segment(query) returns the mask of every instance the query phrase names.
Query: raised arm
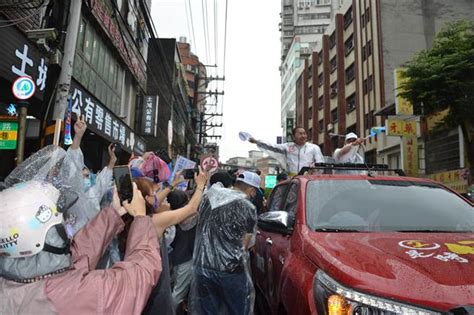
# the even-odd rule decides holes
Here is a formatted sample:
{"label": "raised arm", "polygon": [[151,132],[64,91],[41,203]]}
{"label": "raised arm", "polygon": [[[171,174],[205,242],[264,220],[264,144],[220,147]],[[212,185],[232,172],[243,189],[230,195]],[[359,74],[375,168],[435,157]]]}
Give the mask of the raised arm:
{"label": "raised arm", "polygon": [[76,233],[73,239],[71,246],[73,261],[76,261],[87,256],[89,263],[89,270],[94,270],[97,264],[113,237],[122,231],[124,227],[123,221],[117,211],[111,207],[110,207],[103,210]]}
{"label": "raised arm", "polygon": [[357,140],[351,143],[348,143],[344,145],[345,146],[340,149],[335,151],[333,155],[333,158],[337,161],[343,158],[343,156],[347,155],[348,154],[352,154],[357,151],[359,147],[366,139],[362,138],[358,138]]}
{"label": "raised arm", "polygon": [[[181,172],[177,172],[174,177],[173,181],[171,185],[157,192],[156,193],[155,195],[157,200],[157,204],[160,205],[171,192],[179,183],[183,181],[183,179],[181,179]],[[157,211],[157,209],[154,210]]]}
{"label": "raised arm", "polygon": [[204,190],[207,180],[207,172],[202,170],[199,166],[199,174],[195,175],[196,189],[191,199],[188,204],[180,209],[160,212],[153,215],[152,220],[158,235],[161,237],[167,227],[177,224],[185,220],[193,215],[197,213],[198,208],[201,201]]}
{"label": "raised arm", "polygon": [[249,142],[256,144],[257,144],[257,147],[262,149],[278,153],[286,154],[286,145],[284,144],[271,144],[263,141],[257,140],[255,138],[251,138],[250,137]]}
{"label": "raised arm", "polygon": [[108,147],[109,161],[107,165],[97,176],[95,185],[90,188],[91,194],[93,194],[93,197],[97,198],[99,203],[102,198],[106,192],[111,186],[113,177],[113,168],[116,164],[117,158],[114,151],[115,149],[115,144],[110,144]]}
{"label": "raised arm", "polygon": [[80,143],[81,145],[82,138],[87,128],[87,127],[84,116],[82,115],[81,115],[77,117],[77,120],[74,125],[74,130],[75,132],[72,145],[71,144],[71,149],[75,150],[80,148]]}

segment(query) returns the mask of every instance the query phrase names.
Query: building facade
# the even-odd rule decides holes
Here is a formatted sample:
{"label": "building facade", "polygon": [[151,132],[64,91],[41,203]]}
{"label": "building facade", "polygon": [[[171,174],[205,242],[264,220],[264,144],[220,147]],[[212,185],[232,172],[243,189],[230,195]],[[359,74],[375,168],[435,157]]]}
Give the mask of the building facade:
{"label": "building facade", "polygon": [[[70,91],[71,99],[71,105],[72,119],[78,115],[84,115],[89,131],[84,138],[84,153],[86,164],[93,169],[100,169],[102,164],[106,162],[107,156],[107,145],[111,142],[119,143],[122,150],[129,153],[143,154],[146,149],[145,141],[140,135],[139,127],[140,117],[136,115],[145,99],[147,75],[146,62],[148,51],[148,41],[151,36],[144,23],[138,22],[149,18],[145,9],[130,1],[123,1],[116,4],[105,0],[95,0],[83,5],[76,47]],[[125,162],[126,154],[121,162]],[[151,4],[142,3],[147,6]]]}
{"label": "building facade", "polygon": [[195,157],[197,153],[202,153],[200,144],[202,143],[202,120],[204,113],[207,100],[205,93],[208,84],[206,67],[199,61],[199,57],[192,53],[190,44],[186,42],[186,37],[181,37],[178,43],[178,47],[181,57],[182,64],[185,69],[185,78],[187,82],[188,102],[188,110],[190,114],[190,120],[195,140],[191,142],[191,157]]}
{"label": "building facade", "polygon": [[[4,44],[0,49],[3,63],[0,67],[0,79],[3,98],[0,105],[0,120],[10,122],[1,127],[18,128],[18,117],[14,111],[24,104],[11,95],[11,82],[22,76],[29,76],[36,84],[34,95],[28,101],[27,127],[24,158],[53,141],[54,127],[50,119],[57,106],[54,100],[59,89],[66,89],[69,96],[69,104],[64,119],[70,117],[72,126],[78,114],[84,116],[89,129],[83,139],[83,148],[86,166],[94,170],[100,170],[107,160],[107,145],[112,142],[120,144],[119,162],[126,162],[131,153],[142,154],[146,149],[146,143],[137,130],[137,118],[135,114],[146,90],[146,58],[148,50],[149,32],[141,21],[149,21],[148,11],[151,1],[141,1],[139,5],[132,1],[111,2],[103,0],[81,2],[80,22],[75,43],[74,60],[70,84],[59,87],[57,83],[61,70],[61,60],[65,53],[65,40],[71,35],[66,32],[73,2],[69,1],[33,1],[17,3],[13,2],[4,4],[0,9],[0,19],[5,22],[1,34]],[[0,152],[1,166],[0,177],[6,176],[15,166],[15,148],[3,147]],[[16,144],[18,136],[18,130],[5,132],[11,142]],[[65,145],[65,139],[61,138],[60,145]]]}
{"label": "building facade", "polygon": [[[420,128],[420,117],[415,113],[404,114],[399,111],[397,93],[400,83],[396,78],[396,72],[418,52],[431,47],[436,33],[448,22],[460,19],[473,19],[474,4],[470,1],[460,0],[447,2],[441,1],[400,1],[368,0],[366,1],[345,1],[324,34],[321,48],[313,52],[298,80],[301,90],[295,93],[301,96],[297,108],[297,115],[311,131],[312,141],[320,146],[325,155],[331,155],[335,148],[342,145],[343,135],[349,132],[354,132],[363,137],[369,136],[371,127],[384,126],[392,120],[402,120],[406,122],[414,122],[419,142],[414,149],[418,174],[424,174],[431,166],[425,166],[425,150],[432,151],[428,142],[424,142],[424,128]],[[387,163],[392,167],[403,167],[408,159],[402,143],[403,137],[380,134],[367,140],[365,147],[366,161]],[[450,157],[457,159],[457,168],[463,168],[462,158],[458,155]],[[454,129],[452,137],[457,137],[458,131]]]}
{"label": "building facade", "polygon": [[317,47],[320,42],[325,30],[330,23],[333,11],[340,7],[341,0],[282,0],[280,29],[281,35],[281,60],[284,61],[289,51],[294,37],[298,36],[303,43],[308,43],[312,49]]}
{"label": "building facade", "polygon": [[303,68],[302,60],[308,57],[312,51],[321,47],[323,34],[330,23],[335,10],[340,7],[340,0],[282,0],[281,19],[280,27],[281,37],[281,64],[280,68],[281,82],[281,123],[284,133],[284,137],[286,141],[291,141],[291,132],[292,126],[295,126],[295,105],[296,101],[295,90],[296,80],[300,75]]}

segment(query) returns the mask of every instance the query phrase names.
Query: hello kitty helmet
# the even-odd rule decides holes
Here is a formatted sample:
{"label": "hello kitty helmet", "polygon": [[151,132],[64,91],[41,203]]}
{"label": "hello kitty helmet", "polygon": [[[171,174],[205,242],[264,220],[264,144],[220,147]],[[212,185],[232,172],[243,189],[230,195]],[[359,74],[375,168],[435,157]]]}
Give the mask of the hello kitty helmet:
{"label": "hello kitty helmet", "polygon": [[[60,196],[60,191],[50,184],[32,180],[30,181],[19,183],[0,192],[0,256],[15,258],[33,256],[45,249],[52,247],[45,243],[46,236],[51,227],[63,224],[63,215],[58,211],[57,206],[58,200]],[[52,248],[55,249],[62,250],[55,247]]]}

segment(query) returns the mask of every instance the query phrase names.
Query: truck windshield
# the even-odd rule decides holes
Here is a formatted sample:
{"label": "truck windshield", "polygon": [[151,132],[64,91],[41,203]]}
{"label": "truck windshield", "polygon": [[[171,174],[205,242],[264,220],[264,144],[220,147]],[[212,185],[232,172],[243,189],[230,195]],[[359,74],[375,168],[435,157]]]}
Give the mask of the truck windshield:
{"label": "truck windshield", "polygon": [[374,232],[385,231],[414,232],[474,232],[474,207],[457,195],[436,184],[407,181],[372,180],[329,180],[327,181],[312,181],[308,183],[306,197],[306,214],[308,226],[316,231],[353,232]]}

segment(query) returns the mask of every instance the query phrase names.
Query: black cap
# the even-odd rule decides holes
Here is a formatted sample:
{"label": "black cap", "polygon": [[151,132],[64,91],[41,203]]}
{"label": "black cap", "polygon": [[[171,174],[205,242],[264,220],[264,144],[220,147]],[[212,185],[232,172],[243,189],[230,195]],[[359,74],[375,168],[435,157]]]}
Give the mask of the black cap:
{"label": "black cap", "polygon": [[276,178],[277,180],[278,181],[283,180],[287,180],[288,178],[288,174],[286,173],[282,173],[278,174]]}
{"label": "black cap", "polygon": [[169,202],[171,210],[175,210],[183,207],[187,204],[188,200],[188,196],[184,191],[178,190],[174,190],[169,193],[167,197],[167,201]]}
{"label": "black cap", "polygon": [[220,171],[213,174],[210,178],[210,185],[212,185],[218,182],[222,183],[223,186],[227,188],[231,186],[233,181],[233,179],[229,173],[224,171]]}

